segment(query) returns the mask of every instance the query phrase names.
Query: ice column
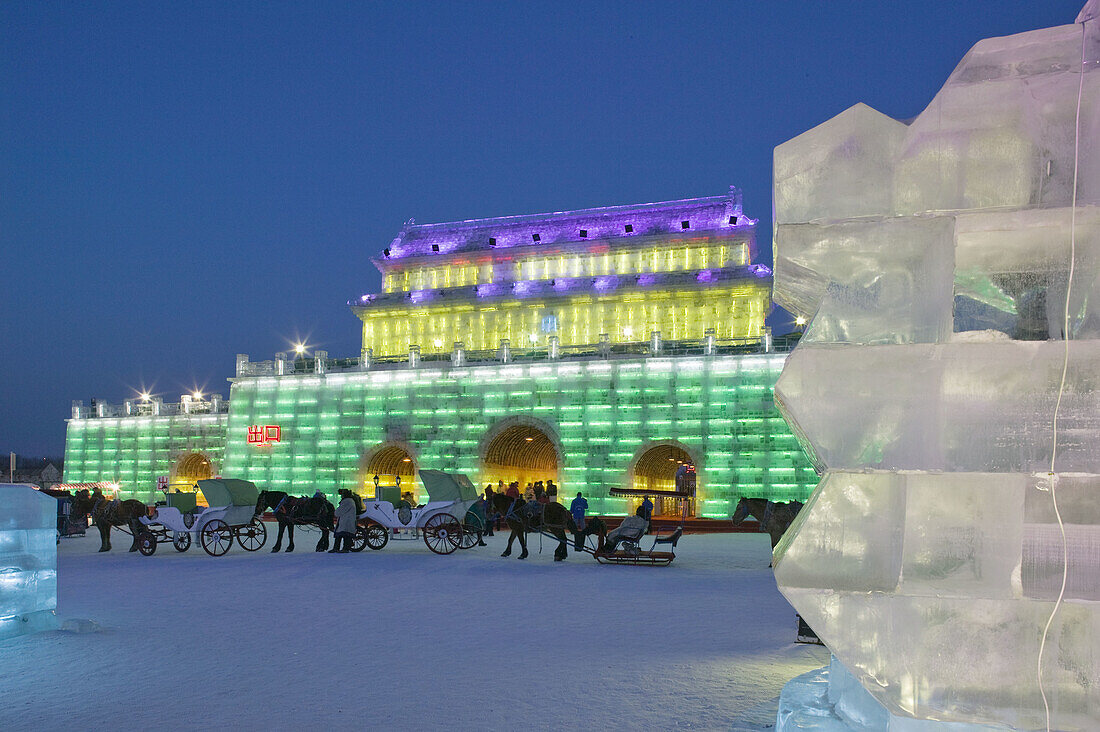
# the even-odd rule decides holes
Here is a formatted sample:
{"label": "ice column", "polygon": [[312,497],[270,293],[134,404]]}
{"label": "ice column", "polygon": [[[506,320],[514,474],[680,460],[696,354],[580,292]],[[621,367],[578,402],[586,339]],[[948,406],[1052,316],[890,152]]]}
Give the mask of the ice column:
{"label": "ice column", "polygon": [[56,544],[57,500],[26,485],[0,483],[0,639],[56,628],[56,575],[57,559]]}
{"label": "ice column", "polygon": [[[1062,583],[1062,541],[1049,487],[1054,483],[1068,546],[1067,591],[1046,640],[1042,675],[1054,729],[1100,729],[1100,18],[1092,0],[1074,24],[981,41],[963,59],[925,111],[907,125],[860,104],[775,149],[775,300],[811,324],[776,385],[776,401],[824,478],[776,552],[776,577],[782,591],[845,666],[891,714],[917,718],[1044,728],[1047,720],[1035,672],[1043,631]],[[1051,477],[1052,422],[1060,390],[1067,335],[1070,353],[1059,413],[1057,460]]]}

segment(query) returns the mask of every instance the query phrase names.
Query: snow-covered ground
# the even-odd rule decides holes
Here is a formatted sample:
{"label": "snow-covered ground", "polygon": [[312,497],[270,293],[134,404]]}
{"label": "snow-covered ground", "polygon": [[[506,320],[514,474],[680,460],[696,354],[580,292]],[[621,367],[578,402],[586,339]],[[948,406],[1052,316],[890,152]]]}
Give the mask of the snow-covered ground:
{"label": "snow-covered ground", "polygon": [[181,555],[165,544],[150,558],[126,552],[129,538],[116,533],[113,553],[100,555],[94,530],[86,538],[64,539],[59,550],[59,615],[62,621],[86,618],[100,627],[92,632],[59,631],[0,642],[0,729],[323,729],[330,728],[461,729],[760,729],[772,726],[781,686],[791,677],[829,662],[825,648],[794,644],[795,613],[775,588],[765,534],[698,535],[682,539],[676,562],[665,568],[598,565],[589,555],[575,555],[555,565],[549,541],[539,555],[535,536],[530,559],[501,558],[505,536],[488,537],[489,546],[436,557],[420,542],[392,542],[381,551],[342,555],[314,554],[315,533],[300,533],[294,554],[246,553],[236,546],[220,559],[207,556],[197,545]]}

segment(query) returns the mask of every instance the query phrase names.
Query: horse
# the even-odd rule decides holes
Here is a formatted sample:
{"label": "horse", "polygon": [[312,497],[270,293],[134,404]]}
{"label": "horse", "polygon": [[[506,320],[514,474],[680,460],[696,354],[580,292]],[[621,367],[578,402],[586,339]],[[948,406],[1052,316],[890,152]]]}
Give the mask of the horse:
{"label": "horse", "polygon": [[111,551],[110,534],[112,527],[128,527],[133,538],[129,552],[138,551],[138,535],[145,528],[139,519],[149,513],[146,505],[140,501],[133,499],[124,500],[108,499],[97,489],[90,496],[87,489],[80,489],[75,495],[70,506],[70,517],[81,518],[90,514],[100,533],[101,545],[99,552]]}
{"label": "horse", "polygon": [[554,561],[563,561],[568,556],[568,541],[565,531],[569,531],[576,535],[578,530],[575,520],[566,507],[556,502],[541,504],[499,494],[494,494],[489,514],[497,513],[503,517],[511,531],[506,548],[501,557],[511,556],[513,542],[518,538],[522,549],[519,559],[524,559],[529,556],[526,535],[530,531],[547,532],[559,540],[554,555]]}
{"label": "horse", "polygon": [[279,552],[285,530],[289,532],[289,538],[286,552],[292,552],[294,548],[294,525],[313,526],[321,530],[322,534],[314,550],[321,553],[329,548],[329,532],[334,530],[335,509],[327,499],[319,495],[311,497],[294,497],[280,491],[263,490],[259,494],[256,506],[256,515],[261,515],[266,509],[271,509],[279,525],[278,537],[271,552]]}
{"label": "horse", "polygon": [[772,552],[803,506],[802,502],[794,501],[787,503],[774,503],[765,499],[741,497],[731,518],[734,525],[739,525],[749,516],[756,518],[760,524],[761,530],[770,533]]}

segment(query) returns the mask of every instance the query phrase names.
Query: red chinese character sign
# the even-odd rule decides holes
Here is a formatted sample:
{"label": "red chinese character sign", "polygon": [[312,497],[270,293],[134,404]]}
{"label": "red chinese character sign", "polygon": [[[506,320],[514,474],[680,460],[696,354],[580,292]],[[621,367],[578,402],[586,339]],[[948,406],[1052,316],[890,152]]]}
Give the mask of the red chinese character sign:
{"label": "red chinese character sign", "polygon": [[262,446],[281,442],[281,427],[278,425],[251,425],[248,429],[247,443],[255,445]]}

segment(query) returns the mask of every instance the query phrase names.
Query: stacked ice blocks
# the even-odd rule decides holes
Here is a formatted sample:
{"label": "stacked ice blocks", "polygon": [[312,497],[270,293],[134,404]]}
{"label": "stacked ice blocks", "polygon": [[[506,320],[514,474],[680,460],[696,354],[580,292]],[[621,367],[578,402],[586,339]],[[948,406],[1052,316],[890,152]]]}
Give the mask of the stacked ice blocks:
{"label": "stacked ice blocks", "polygon": [[[907,125],[860,104],[775,149],[776,301],[812,321],[776,386],[776,402],[825,477],[776,551],[776,577],[783,592],[838,657],[891,713],[921,718],[1044,727],[1046,719],[1036,675],[1041,638],[1063,580],[1062,540],[1050,489],[1053,481],[1064,524],[1068,551],[1066,596],[1047,637],[1042,674],[1055,729],[1100,728],[1100,20],[1093,0],[1072,25],[982,41],[964,58],[926,110]],[[1052,477],[1053,417],[1060,397],[1057,450]],[[1069,361],[1061,388],[1068,334]]]}
{"label": "stacked ice blocks", "polygon": [[17,484],[0,484],[0,640],[56,627],[55,611],[57,602],[56,579],[57,556],[56,543],[57,500],[28,486]]}

